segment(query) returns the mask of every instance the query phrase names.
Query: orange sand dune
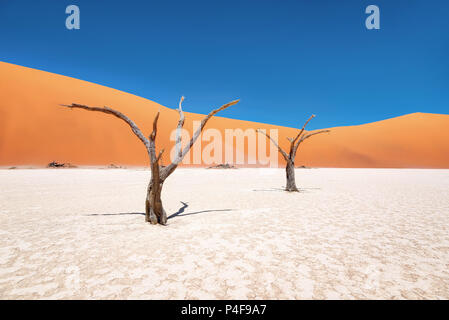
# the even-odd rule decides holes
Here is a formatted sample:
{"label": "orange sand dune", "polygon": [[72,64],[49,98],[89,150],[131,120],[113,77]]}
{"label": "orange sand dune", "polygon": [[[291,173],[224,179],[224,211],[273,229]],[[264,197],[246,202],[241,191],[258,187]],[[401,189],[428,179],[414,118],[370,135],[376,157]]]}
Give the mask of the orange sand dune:
{"label": "orange sand dune", "polygon": [[[11,64],[0,62],[0,165],[44,165],[53,160],[81,165],[103,165],[111,163],[129,165],[147,165],[147,154],[141,143],[123,122],[111,116],[79,110],[70,110],[57,106],[61,104],[69,104],[73,102],[95,106],[107,106],[120,110],[136,122],[144,133],[150,133],[152,121],[157,111],[161,110],[157,146],[170,151],[173,144],[169,137],[178,120],[177,112],[149,100],[110,88],[80,80]],[[297,157],[297,165],[328,167],[400,167],[449,168],[449,115],[416,113],[396,118],[358,126],[332,128],[331,133],[317,136],[305,142]],[[215,128],[221,131],[223,138],[225,129],[279,129],[279,140],[282,147],[287,148],[288,141],[284,138],[294,136],[298,129],[216,117],[208,123],[207,128]],[[202,115],[186,113],[186,129],[192,132],[192,121],[202,119]],[[217,105],[228,101],[217,101]],[[165,164],[169,160],[166,153]]]}

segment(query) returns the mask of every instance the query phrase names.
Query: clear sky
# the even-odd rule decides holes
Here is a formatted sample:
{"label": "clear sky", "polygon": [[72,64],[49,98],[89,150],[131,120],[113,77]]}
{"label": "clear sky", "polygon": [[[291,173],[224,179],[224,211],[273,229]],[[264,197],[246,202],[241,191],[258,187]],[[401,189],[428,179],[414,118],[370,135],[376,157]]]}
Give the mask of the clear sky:
{"label": "clear sky", "polygon": [[[318,128],[366,123],[414,112],[449,113],[449,1],[445,0],[313,0],[296,1],[237,0],[180,1],[44,0],[35,1],[13,0],[0,0],[0,60],[78,78],[118,89],[153,100],[169,107],[175,107],[181,95],[186,95],[185,110],[205,114],[213,107],[239,97],[242,103],[220,114],[227,117],[297,127],[313,112],[318,115],[309,128]],[[81,30],[68,30],[65,26],[65,7],[71,4],[79,5],[81,13]],[[367,30],[365,26],[365,7],[375,3],[380,9],[380,30]]]}

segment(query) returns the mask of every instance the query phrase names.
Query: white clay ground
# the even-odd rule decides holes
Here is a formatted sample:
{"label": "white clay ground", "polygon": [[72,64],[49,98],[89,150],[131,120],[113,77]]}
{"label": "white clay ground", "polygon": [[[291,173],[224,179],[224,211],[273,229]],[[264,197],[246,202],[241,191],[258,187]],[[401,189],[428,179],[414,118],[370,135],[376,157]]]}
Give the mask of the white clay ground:
{"label": "white clay ground", "polygon": [[228,170],[186,169],[180,168],[166,181],[163,193],[164,204],[170,218],[167,226],[152,226],[144,222],[144,199],[150,171],[134,169],[34,169],[0,170],[0,299],[46,298],[57,299],[267,299],[368,299],[375,298],[396,299],[449,298],[449,170],[369,169],[297,169],[296,174],[301,193],[282,192],[285,177],[283,169],[244,169]]}

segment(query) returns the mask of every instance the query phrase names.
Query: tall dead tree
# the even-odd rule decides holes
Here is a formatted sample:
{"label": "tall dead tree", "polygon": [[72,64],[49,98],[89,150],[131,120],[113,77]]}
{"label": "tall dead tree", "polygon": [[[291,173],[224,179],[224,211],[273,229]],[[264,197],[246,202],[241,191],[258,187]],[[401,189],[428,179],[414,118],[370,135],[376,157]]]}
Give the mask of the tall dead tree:
{"label": "tall dead tree", "polygon": [[182,137],[181,133],[185,120],[184,114],[182,108],[182,103],[185,97],[181,97],[178,110],[179,115],[179,119],[176,131],[175,146],[175,159],[168,165],[164,167],[158,164],[165,149],[162,149],[157,155],[155,142],[157,134],[157,124],[160,113],[158,112],[153,122],[153,129],[148,139],[131,119],[120,112],[108,107],[91,107],[79,104],[61,105],[63,107],[84,109],[84,110],[100,112],[112,115],[126,122],[134,133],[144,145],[149,156],[151,172],[152,174],[147,190],[147,194],[145,202],[145,221],[154,224],[160,224],[165,225],[167,221],[167,216],[162,204],[161,197],[162,188],[165,181],[175,170],[182,161],[200,135],[209,119],[213,117],[218,112],[238,103],[239,100],[232,101],[211,112],[201,120],[200,126],[194,133],[188,144],[182,149]]}
{"label": "tall dead tree", "polygon": [[295,138],[287,138],[290,143],[290,150],[288,155],[269,134],[259,129],[257,131],[265,135],[277,148],[280,154],[282,155],[286,162],[286,186],[285,190],[291,192],[297,192],[299,191],[296,185],[295,176],[295,159],[296,155],[299,145],[307,139],[315,135],[323,133],[330,132],[330,130],[322,130],[314,132],[309,133],[305,133],[305,128],[310,121],[316,116],[312,115],[305,123],[300,131]]}

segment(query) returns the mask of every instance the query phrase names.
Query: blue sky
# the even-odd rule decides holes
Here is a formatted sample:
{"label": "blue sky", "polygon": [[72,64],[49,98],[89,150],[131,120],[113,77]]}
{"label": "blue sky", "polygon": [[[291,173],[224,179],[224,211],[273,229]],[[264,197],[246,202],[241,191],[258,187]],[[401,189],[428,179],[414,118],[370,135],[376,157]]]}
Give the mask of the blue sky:
{"label": "blue sky", "polygon": [[[213,107],[239,97],[242,103],[220,114],[227,117],[297,127],[313,112],[318,115],[309,128],[318,128],[366,123],[414,112],[449,113],[449,1],[423,0],[269,1],[263,0],[215,1],[170,1],[42,0],[38,1],[0,0],[0,60],[82,79],[132,93],[158,102],[169,107],[175,107],[181,95],[186,95],[185,110],[205,114]],[[81,30],[65,29],[65,7],[71,4],[79,5],[81,13]],[[365,9],[370,3],[380,7],[381,30],[367,30],[365,26]]]}

